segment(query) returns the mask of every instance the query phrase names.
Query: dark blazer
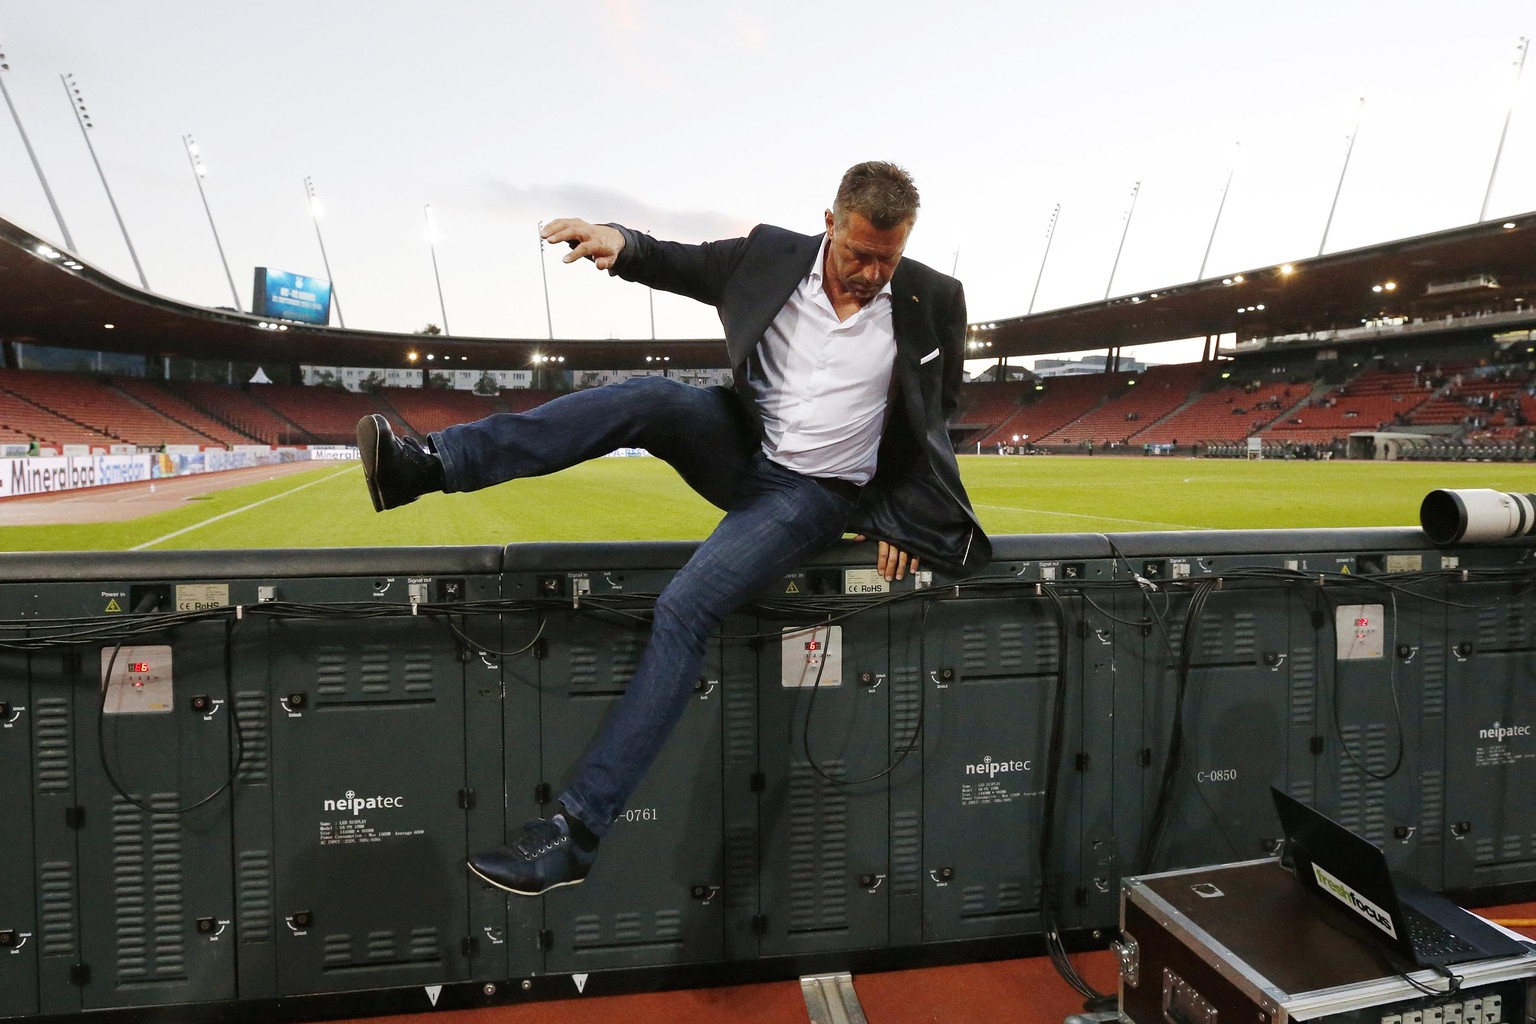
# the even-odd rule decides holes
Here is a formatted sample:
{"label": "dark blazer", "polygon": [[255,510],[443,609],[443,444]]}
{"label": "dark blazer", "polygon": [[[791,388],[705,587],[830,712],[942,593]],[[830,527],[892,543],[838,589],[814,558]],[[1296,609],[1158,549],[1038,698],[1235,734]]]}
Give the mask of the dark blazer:
{"label": "dark blazer", "polygon": [[[962,485],[946,424],[957,408],[964,358],[965,304],[960,282],[904,257],[891,280],[893,325],[897,352],[893,376],[894,391],[874,477],[863,490],[848,529],[883,540],[953,573],[975,572],[990,561],[990,543],[978,523]],[[761,419],[746,385],[747,362],[771,324],[810,269],[822,238],[761,224],[746,237],[694,245],[662,241],[615,224],[626,243],[610,273],[631,281],[683,295],[716,307],[722,323],[738,398],[760,437]]]}

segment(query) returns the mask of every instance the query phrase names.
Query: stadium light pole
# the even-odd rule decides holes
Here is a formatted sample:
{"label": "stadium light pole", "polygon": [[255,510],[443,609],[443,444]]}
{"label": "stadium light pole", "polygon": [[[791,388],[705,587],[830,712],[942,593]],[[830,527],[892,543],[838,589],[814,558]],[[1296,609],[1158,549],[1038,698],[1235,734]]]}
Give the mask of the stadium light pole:
{"label": "stadium light pole", "polygon": [[[1058,202],[1053,209],[1048,225],[1046,236],[1046,243],[1029,304],[1026,315],[1032,314],[1053,239],[1059,216],[1061,206]],[[998,374],[1001,383],[1006,381],[1008,365],[1006,355],[1000,356]],[[955,268],[957,269],[959,250],[957,246],[955,257]]]}
{"label": "stadium light pole", "polygon": [[1221,196],[1213,225],[1196,280],[1204,279],[1206,269],[1225,204],[1235,172],[1236,162],[1234,158],[1233,164],[1229,166],[1221,192]]}
{"label": "stadium light pole", "polygon": [[65,74],[60,76],[85,141],[104,188],[110,205],[124,238],[130,256],[142,286],[147,291],[149,287],[147,280],[128,233],[126,227],[92,143],[90,131],[94,126],[83,99],[81,91],[72,74]]}
{"label": "stadium light pole", "polygon": [[1113,282],[1123,250],[1139,192],[1141,181],[1137,180],[1133,186],[1130,197],[1130,205],[1124,217],[1124,226],[1118,248],[1113,263],[1106,289],[1105,299],[1109,298],[1113,286]]}
{"label": "stadium light pole", "polygon": [[303,181],[309,206],[330,288],[331,300],[335,308],[340,328],[345,329],[344,317],[339,303],[339,299],[326,252],[319,224],[320,204],[311,177],[305,176]]}
{"label": "stadium light pole", "polygon": [[194,176],[221,262],[232,294],[233,308],[237,311],[243,311],[238,294],[211,212],[202,181],[207,172],[205,166],[201,160],[198,148],[192,136],[188,134],[182,138]]}
{"label": "stadium light pole", "polygon": [[543,288],[544,302],[546,309],[547,333],[548,340],[553,341],[554,337],[552,325],[552,316],[547,276],[547,270],[545,264],[545,254],[546,244],[542,235],[543,221],[538,224],[539,234],[539,258]]}
{"label": "stadium light pole", "polygon": [[1048,257],[1061,210],[1061,204],[1057,203],[1054,208],[1049,221],[1046,236],[1046,244],[1026,315],[1032,314]]}
{"label": "stadium light pole", "polygon": [[[656,333],[654,307],[654,288],[647,288],[649,305],[651,340],[656,341]],[[652,235],[651,231],[647,229],[647,235]]]}
{"label": "stadium light pole", "polygon": [[1360,124],[1359,110],[1363,109],[1366,100],[1362,96],[1357,103],[1357,115],[1352,125],[1347,141],[1343,165],[1327,219],[1318,252],[1318,256],[1323,255],[1330,230],[1349,164],[1354,144],[1358,135]]}
{"label": "stadium light pole", "polygon": [[1488,208],[1515,103],[1518,95],[1518,89],[1529,45],[1529,37],[1521,37],[1518,45],[1519,57],[1515,64],[1516,70],[1514,82],[1511,88],[1511,98],[1507,109],[1488,184],[1480,211],[1479,221],[1486,220]]}
{"label": "stadium light pole", "polygon": [[424,215],[426,226],[426,233],[429,246],[442,319],[442,332],[445,337],[450,334],[437,259],[435,254],[436,228],[431,212],[431,205],[427,203],[424,207]]}
{"label": "stadium light pole", "polygon": [[0,51],[0,95],[3,95],[17,128],[21,138],[61,232],[66,246],[72,253],[76,250],[59,208],[21,121],[17,110],[5,84],[5,73],[11,70],[6,54]]}

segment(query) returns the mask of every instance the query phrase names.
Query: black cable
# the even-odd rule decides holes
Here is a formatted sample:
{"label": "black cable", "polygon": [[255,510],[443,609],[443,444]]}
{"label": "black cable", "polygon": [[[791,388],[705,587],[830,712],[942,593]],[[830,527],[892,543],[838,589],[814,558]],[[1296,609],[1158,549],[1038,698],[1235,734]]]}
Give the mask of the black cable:
{"label": "black cable", "polygon": [[[1378,773],[1362,762],[1350,748],[1345,736],[1341,720],[1341,706],[1340,666],[1336,657],[1334,684],[1331,703],[1331,724],[1342,751],[1354,767],[1368,778],[1377,781],[1387,781],[1394,777],[1402,767],[1406,755],[1407,737],[1396,680],[1396,658],[1388,658],[1388,684],[1398,741],[1395,762],[1383,773]],[[1327,595],[1320,588],[1317,593],[1320,604],[1332,614],[1324,616],[1325,621],[1332,619],[1336,650],[1340,639],[1337,627],[1337,609],[1328,602]],[[1393,642],[1390,646],[1395,654],[1398,617],[1397,592],[1389,588],[1392,605]]]}
{"label": "black cable", "polygon": [[[174,626],[243,614],[282,618],[360,619],[417,616],[428,618],[537,611],[570,606],[564,599],[526,599],[388,606],[370,602],[305,603],[269,602],[196,611],[143,615],[139,622],[104,621],[98,616],[0,622],[0,649],[28,651],[163,631]],[[1413,573],[1393,574],[1391,578],[1334,572],[1312,572],[1257,566],[1225,569],[1219,577],[1162,581],[1157,587],[1166,594],[1195,589],[1210,580],[1299,583],[1309,582],[1323,586],[1379,587],[1445,607],[1478,610],[1500,607],[1508,602],[1507,594],[1482,602],[1455,601],[1421,590],[1421,586],[1450,582],[1523,584],[1522,591],[1536,586],[1536,567],[1436,570]],[[755,608],[776,613],[832,612],[838,620],[891,602],[943,598],[958,588],[944,586],[894,593],[877,600],[837,596],[798,603],[773,599],[755,602]],[[964,581],[967,592],[1008,591],[1061,586],[1060,582],[1028,583],[1013,578],[980,577]],[[1084,594],[1093,590],[1125,590],[1137,585],[1129,581],[1101,581],[1071,580],[1072,591]],[[582,606],[605,606],[611,613],[646,622],[650,616],[613,604],[610,598],[585,596]],[[721,639],[752,639],[775,634],[717,634]],[[654,601],[654,595],[630,595],[628,603]],[[1154,622],[1161,622],[1162,613],[1153,616]]]}
{"label": "black cable", "polygon": [[1042,588],[1052,607],[1057,636],[1057,672],[1046,758],[1046,776],[1038,854],[1041,918],[1050,959],[1059,976],[1089,1001],[1101,1000],[1105,997],[1084,980],[1070,960],[1061,933],[1051,889],[1051,876],[1055,843],[1056,800],[1059,792],[1061,767],[1064,756],[1068,691],[1067,654],[1069,633],[1065,608],[1055,588]]}
{"label": "black cable", "polygon": [[[905,747],[880,771],[863,779],[849,780],[839,779],[827,772],[815,758],[810,750],[810,733],[813,710],[825,667],[828,651],[824,650],[806,707],[802,728],[802,749],[807,762],[815,773],[833,785],[849,787],[878,780],[894,772],[915,749],[924,724],[926,703],[925,667],[926,653],[926,622],[931,602],[925,602],[922,607],[922,616],[919,623],[919,654],[917,680],[919,703],[917,719]],[[827,626],[829,649],[832,629],[830,622]],[[813,641],[816,627],[811,627]]]}
{"label": "black cable", "polygon": [[1080,595],[1085,603],[1105,619],[1116,624],[1144,628],[1150,626],[1155,619],[1155,616],[1144,617],[1140,619],[1133,620],[1120,618],[1101,606],[1085,593]]}
{"label": "black cable", "polygon": [[[113,671],[124,644],[125,636],[114,647],[102,676],[102,696],[96,723],[99,763],[107,780],[118,796],[135,807],[149,814],[168,814],[182,816],[211,802],[231,787],[244,760],[244,743],[243,734],[237,720],[232,724],[235,731],[235,757],[223,782],[212,792],[191,804],[170,808],[157,808],[134,797],[120,781],[112,769],[106,748],[105,731],[106,712]],[[226,685],[226,704],[230,717],[237,719],[233,689],[233,671],[229,647],[235,624],[233,620],[226,623],[225,679]],[[143,599],[152,602],[157,599],[153,593],[147,593]],[[143,614],[137,606],[132,614]]]}
{"label": "black cable", "polygon": [[446,622],[450,632],[474,652],[482,655],[501,658],[518,656],[532,650],[542,636],[547,624],[547,615],[541,615],[537,629],[527,644],[515,650],[506,651],[490,648],[477,642],[470,637],[454,622],[452,617],[447,618]]}
{"label": "black cable", "polygon": [[1425,995],[1441,997],[1458,993],[1464,979],[1450,970],[1446,965],[1427,965],[1429,969],[1445,978],[1448,986],[1444,989],[1435,989],[1413,978],[1399,961],[1388,953],[1382,940],[1374,937],[1362,938],[1336,923],[1332,913],[1321,913],[1316,917],[1329,927],[1366,948],[1383,969]]}
{"label": "black cable", "polygon": [[1151,870],[1171,813],[1173,789],[1183,754],[1184,726],[1184,709],[1189,687],[1196,636],[1206,602],[1220,584],[1220,577],[1202,580],[1191,598],[1186,613],[1179,651],[1172,722],[1167,753],[1152,816],[1138,861],[1142,872]]}

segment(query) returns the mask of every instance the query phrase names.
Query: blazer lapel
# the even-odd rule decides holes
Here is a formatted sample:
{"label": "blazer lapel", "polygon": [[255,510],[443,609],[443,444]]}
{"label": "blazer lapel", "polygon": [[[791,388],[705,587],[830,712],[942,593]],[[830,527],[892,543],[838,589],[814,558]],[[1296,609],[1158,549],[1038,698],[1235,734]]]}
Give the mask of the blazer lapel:
{"label": "blazer lapel", "polygon": [[912,286],[910,275],[904,274],[905,264],[899,264],[891,282],[892,326],[896,342],[897,356],[893,376],[899,383],[899,390],[915,425],[921,428],[926,418],[923,411],[924,400],[919,373],[921,361],[932,341],[925,330],[920,297]]}
{"label": "blazer lapel", "polygon": [[742,367],[750,357],[767,330],[806,275],[820,245],[822,235],[796,235],[787,238],[774,252],[764,254],[759,276],[752,278],[753,286],[750,302],[733,321],[727,341],[728,355],[733,369]]}

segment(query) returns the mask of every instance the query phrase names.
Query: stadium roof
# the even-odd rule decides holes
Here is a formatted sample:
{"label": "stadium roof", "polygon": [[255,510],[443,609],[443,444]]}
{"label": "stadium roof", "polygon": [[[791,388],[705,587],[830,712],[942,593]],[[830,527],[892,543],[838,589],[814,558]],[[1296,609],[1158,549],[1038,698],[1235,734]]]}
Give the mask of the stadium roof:
{"label": "stadium roof", "polygon": [[1108,300],[971,326],[972,341],[991,344],[984,357],[1035,355],[1100,349],[1233,333],[1239,341],[1361,327],[1362,323],[1396,317],[1433,319],[1454,311],[1475,311],[1483,301],[1497,307],[1521,298],[1528,307],[1536,302],[1536,212],[1508,218],[1114,298]]}
{"label": "stadium roof", "polygon": [[[1436,317],[1496,294],[1498,304],[1536,301],[1536,216],[1535,212],[1445,231],[1041,313],[971,325],[971,340],[987,347],[974,353],[978,359],[1053,354],[1233,333],[1241,340],[1353,327],[1383,317]],[[721,362],[720,339],[628,340],[548,340],[426,336],[333,328],[270,320],[228,309],[200,307],[159,296],[118,280],[7,221],[0,220],[0,339],[46,345],[220,361],[389,367],[413,365],[409,353],[434,354],[436,367],[509,369],[533,365],[537,355],[563,357],[559,370],[645,368],[649,357],[667,357],[677,367],[712,367]]]}

